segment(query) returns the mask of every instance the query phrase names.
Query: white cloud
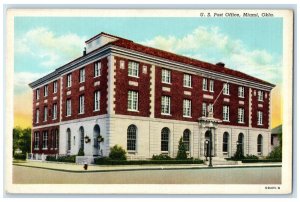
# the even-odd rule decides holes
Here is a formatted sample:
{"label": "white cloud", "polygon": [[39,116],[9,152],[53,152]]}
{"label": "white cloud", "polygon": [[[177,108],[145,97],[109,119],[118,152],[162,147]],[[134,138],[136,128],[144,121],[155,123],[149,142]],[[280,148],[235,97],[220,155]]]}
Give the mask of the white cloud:
{"label": "white cloud", "polygon": [[47,29],[48,28],[40,27],[31,30],[25,33],[21,38],[17,39],[15,45],[15,49],[17,54],[29,54],[35,57],[40,60],[40,65],[49,69],[53,69],[58,67],[80,56],[82,52],[84,45],[84,39],[73,33],[69,33],[62,35],[58,35]]}
{"label": "white cloud", "polygon": [[265,50],[261,50],[257,49],[251,50],[240,40],[236,39],[232,39],[228,36],[222,33],[218,27],[209,27],[209,28],[200,26],[188,34],[180,38],[173,36],[158,36],[150,40],[142,42],[143,44],[183,55],[212,63],[222,62],[226,63],[226,67],[237,70],[273,83],[281,82],[282,62],[282,56],[274,55]]}
{"label": "white cloud", "polygon": [[27,92],[31,90],[28,84],[38,79],[47,74],[48,73],[41,73],[23,72],[15,72],[14,75],[14,91],[18,93],[23,93]]}

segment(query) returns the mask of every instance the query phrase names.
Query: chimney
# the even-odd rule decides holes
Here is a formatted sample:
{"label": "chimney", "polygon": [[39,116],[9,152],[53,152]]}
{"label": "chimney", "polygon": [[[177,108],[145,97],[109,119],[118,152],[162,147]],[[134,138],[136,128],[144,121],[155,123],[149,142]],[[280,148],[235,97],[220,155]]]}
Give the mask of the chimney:
{"label": "chimney", "polygon": [[225,67],[225,64],[223,62],[219,62],[215,64],[220,67]]}
{"label": "chimney", "polygon": [[87,55],[86,54],[86,47],[84,47],[83,56]]}

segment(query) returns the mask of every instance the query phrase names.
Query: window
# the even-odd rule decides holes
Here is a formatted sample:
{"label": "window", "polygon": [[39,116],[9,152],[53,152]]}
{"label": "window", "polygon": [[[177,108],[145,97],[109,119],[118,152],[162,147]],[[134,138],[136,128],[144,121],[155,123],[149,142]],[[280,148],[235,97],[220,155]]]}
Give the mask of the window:
{"label": "window", "polygon": [[[213,113],[213,104],[211,102],[208,106],[208,112],[211,112]],[[208,114],[209,114],[210,113],[208,113]]]}
{"label": "window", "polygon": [[48,112],[47,114],[48,111],[48,108],[46,107],[44,107],[44,121],[47,121]]}
{"label": "window", "polygon": [[40,89],[36,89],[36,100],[39,100],[40,94]]}
{"label": "window", "polygon": [[79,128],[80,138],[80,149],[84,150],[84,128],[82,126]]}
{"label": "window", "polygon": [[256,124],[260,125],[263,125],[263,115],[262,111],[258,111],[257,113],[258,119],[258,123]]}
{"label": "window", "polygon": [[136,149],[136,145],[137,131],[137,127],[134,125],[130,125],[127,130],[127,150],[130,151],[135,151]]}
{"label": "window", "polygon": [[183,116],[186,117],[191,117],[191,100],[185,99],[183,101]]}
{"label": "window", "polygon": [[81,74],[79,74],[80,78],[79,79],[80,83],[85,82],[85,68],[81,68],[79,73]]}
{"label": "window", "polygon": [[207,91],[207,86],[208,88],[207,83],[207,79],[205,78],[203,78],[203,90],[206,91]]}
{"label": "window", "polygon": [[229,106],[223,106],[223,121],[229,121]]}
{"label": "window", "polygon": [[207,104],[206,103],[202,103],[202,117],[206,117],[207,115]]}
{"label": "window", "polygon": [[131,111],[138,111],[138,92],[134,91],[128,91],[128,110]]}
{"label": "window", "polygon": [[161,114],[165,114],[170,115],[170,97],[168,96],[162,96],[161,101]]}
{"label": "window", "polygon": [[58,86],[57,81],[54,81],[53,84],[53,93],[57,93],[57,88]]}
{"label": "window", "polygon": [[57,149],[58,148],[59,138],[58,129],[56,129],[55,132],[55,144],[54,148]]}
{"label": "window", "polygon": [[192,76],[188,74],[184,74],[184,78],[183,83],[184,87],[192,87],[192,78],[191,80]]}
{"label": "window", "polygon": [[263,138],[261,134],[259,134],[257,140],[257,151],[258,155],[261,155],[262,153],[262,142]]}
{"label": "window", "polygon": [[241,151],[241,152],[244,156],[244,135],[245,134],[241,133],[238,135],[237,150]]}
{"label": "window", "polygon": [[39,123],[39,109],[36,109],[36,123]]}
{"label": "window", "polygon": [[94,111],[99,111],[100,109],[100,91],[95,91],[94,96]]}
{"label": "window", "polygon": [[238,123],[244,123],[244,108],[238,108]]}
{"label": "window", "polygon": [[210,80],[209,90],[210,92],[214,92],[214,80]]}
{"label": "window", "polygon": [[101,62],[96,62],[94,65],[94,77],[97,77],[101,75]]}
{"label": "window", "polygon": [[67,77],[67,87],[71,87],[72,83],[72,74],[68,74]]}
{"label": "window", "polygon": [[84,114],[84,95],[80,95],[79,100],[79,114]]}
{"label": "window", "polygon": [[67,150],[68,152],[66,153],[69,153],[71,149],[71,131],[69,127],[67,130]]}
{"label": "window", "polygon": [[66,104],[66,116],[71,116],[71,99],[67,99]]}
{"label": "window", "polygon": [[57,103],[53,104],[53,120],[56,120],[57,118],[57,104],[55,104]]}
{"label": "window", "polygon": [[48,131],[43,131],[43,147],[41,148],[46,149],[48,148]]}
{"label": "window", "polygon": [[185,129],[183,133],[183,143],[185,147],[186,151],[188,151],[189,153],[190,149],[190,137],[191,131],[189,129]]}
{"label": "window", "polygon": [[47,97],[48,95],[48,85],[45,85],[44,88],[44,97]]}
{"label": "window", "polygon": [[258,101],[263,101],[263,91],[260,91],[259,89],[258,94]]}
{"label": "window", "polygon": [[34,135],[34,149],[39,149],[39,132],[35,132]]}
{"label": "window", "polygon": [[162,69],[162,83],[165,83],[170,84],[171,82],[171,71],[166,69]]}
{"label": "window", "polygon": [[244,98],[244,87],[240,86],[238,88],[238,97],[243,98]]}
{"label": "window", "polygon": [[138,77],[139,75],[139,63],[134,62],[130,61],[128,64],[128,76]]}
{"label": "window", "polygon": [[164,152],[168,152],[169,148],[169,135],[170,131],[169,129],[165,127],[165,128],[162,129],[161,134],[161,151]]}
{"label": "window", "polygon": [[229,95],[229,83],[225,83],[224,85],[223,83],[223,94],[225,95]]}
{"label": "window", "polygon": [[228,151],[228,145],[229,135],[226,131],[223,135],[223,150],[221,150],[225,153],[229,152]]}

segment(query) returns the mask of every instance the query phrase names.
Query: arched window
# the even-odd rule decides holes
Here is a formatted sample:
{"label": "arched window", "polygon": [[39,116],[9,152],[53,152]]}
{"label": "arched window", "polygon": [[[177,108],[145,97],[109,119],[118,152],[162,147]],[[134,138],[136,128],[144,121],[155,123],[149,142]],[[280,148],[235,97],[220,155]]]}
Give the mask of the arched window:
{"label": "arched window", "polygon": [[240,133],[238,137],[237,148],[238,150],[239,148],[244,156],[244,134],[242,133]]}
{"label": "arched window", "polygon": [[79,128],[80,140],[80,149],[84,150],[84,128],[82,126]]}
{"label": "arched window", "polygon": [[69,127],[67,130],[67,149],[69,153],[71,149],[71,131]]}
{"label": "arched window", "polygon": [[58,148],[59,138],[58,129],[56,129],[55,132],[55,147],[53,148],[57,149]]}
{"label": "arched window", "polygon": [[262,153],[262,142],[263,138],[261,134],[259,134],[257,140],[257,151],[258,155],[261,155]]}
{"label": "arched window", "polygon": [[185,146],[186,151],[190,151],[190,137],[191,131],[189,129],[185,129],[183,133],[183,142]]}
{"label": "arched window", "polygon": [[228,144],[229,136],[228,132],[224,132],[223,137],[223,152],[226,153],[228,152]]}
{"label": "arched window", "polygon": [[127,130],[127,150],[130,151],[135,151],[136,149],[136,145],[137,131],[137,127],[134,125],[130,125]]}
{"label": "arched window", "polygon": [[94,130],[93,134],[94,144],[93,144],[95,148],[98,148],[99,145],[98,144],[97,138],[100,134],[100,128],[98,124],[97,123],[94,127],[94,128],[93,132]]}
{"label": "arched window", "polygon": [[169,150],[169,136],[170,130],[166,127],[162,129],[161,132],[161,151],[166,152],[170,151]]}

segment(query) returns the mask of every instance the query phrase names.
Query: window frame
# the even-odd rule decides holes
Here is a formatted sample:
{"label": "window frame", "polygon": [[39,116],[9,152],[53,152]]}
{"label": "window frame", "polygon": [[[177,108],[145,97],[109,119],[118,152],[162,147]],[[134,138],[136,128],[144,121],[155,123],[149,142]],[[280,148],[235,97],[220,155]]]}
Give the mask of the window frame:
{"label": "window frame", "polygon": [[58,88],[58,84],[57,80],[53,82],[53,93],[57,93]]}
{"label": "window frame", "polygon": [[264,100],[263,101],[264,93],[262,90],[258,90],[257,94],[258,100],[258,101],[263,102]]}
{"label": "window frame", "polygon": [[72,85],[72,73],[68,73],[70,74],[67,74],[67,83],[66,81],[67,86],[65,87],[70,88]]}
{"label": "window frame", "polygon": [[99,89],[98,91],[95,91],[94,94],[94,113],[96,111],[100,111],[100,103],[101,105],[100,101],[101,97]]}
{"label": "window frame", "polygon": [[36,91],[36,100],[39,100],[40,98],[40,88],[37,88]]}
{"label": "window frame", "polygon": [[185,117],[190,118],[192,113],[192,103],[190,99],[184,99],[183,102],[183,117]]}
{"label": "window frame", "polygon": [[68,117],[72,115],[72,108],[71,99],[67,99],[66,102],[66,116]]}
{"label": "window frame", "polygon": [[[187,152],[190,152],[190,148],[191,150],[190,146],[191,132],[189,129],[185,129],[183,133],[183,135],[182,140],[184,145]],[[189,138],[186,138],[187,137]]]}
{"label": "window frame", "polygon": [[53,106],[53,120],[56,120],[57,118],[57,103],[54,103]]}
{"label": "window frame", "polygon": [[81,83],[85,82],[85,67],[81,68],[79,70],[79,83]]}
{"label": "window frame", "polygon": [[161,114],[164,115],[171,115],[171,97],[169,96],[164,95],[162,96],[161,97]]}
{"label": "window frame", "polygon": [[38,124],[39,123],[40,111],[39,109],[36,109],[36,124]]}
{"label": "window frame", "polygon": [[[224,132],[223,134],[222,143],[222,152],[224,153],[228,153],[229,147],[228,149],[229,143],[229,133],[228,132]],[[225,146],[226,144],[226,151],[224,150]]]}
{"label": "window frame", "polygon": [[263,137],[260,133],[257,137],[257,153],[258,155],[262,155],[263,153]]}
{"label": "window frame", "polygon": [[183,79],[183,86],[188,88],[192,88],[192,75],[190,74],[186,74],[185,72]]}
{"label": "window frame", "polygon": [[257,111],[257,125],[262,126],[263,124],[263,112],[261,111]]}
{"label": "window frame", "polygon": [[208,91],[208,79],[207,78],[203,78],[202,83],[202,90],[204,91]]}
{"label": "window frame", "polygon": [[161,79],[162,83],[167,84],[171,84],[171,70],[167,69],[165,69],[163,68],[161,73],[162,79],[162,81]]}
{"label": "window frame", "polygon": [[44,97],[47,97],[48,95],[48,84],[44,86]]}
{"label": "window frame", "polygon": [[97,61],[99,62],[95,62],[94,65],[94,78],[101,76],[101,67],[102,69],[101,65],[101,61]]}
{"label": "window frame", "polygon": [[[170,129],[166,127],[164,127],[163,129],[162,127],[161,134],[161,152],[164,153],[169,153],[169,149],[171,148],[169,148],[170,144],[169,146],[170,138]],[[167,150],[166,148],[167,146]]]}
{"label": "window frame", "polygon": [[210,80],[209,85],[209,92],[214,92],[214,80]]}
{"label": "window frame", "polygon": [[34,150],[38,150],[40,145],[39,146],[40,142],[39,144],[39,137],[40,139],[39,134],[40,136],[39,132],[34,132]]}
{"label": "window frame", "polygon": [[241,86],[239,86],[238,89],[238,97],[241,98],[245,98],[245,87]]}
{"label": "window frame", "polygon": [[137,127],[134,125],[132,124],[128,126],[127,131],[127,151],[130,152],[136,152],[137,150]]}
{"label": "window frame", "polygon": [[245,123],[245,109],[241,107],[239,107],[238,110],[238,123],[243,124]]}
{"label": "window frame", "polygon": [[85,112],[85,98],[83,94],[79,96],[79,114],[84,114]]}
{"label": "window frame", "polygon": [[129,90],[127,94],[127,111],[132,111],[137,112],[139,108],[139,95],[138,91]]}
{"label": "window frame", "polygon": [[223,86],[223,95],[230,95],[230,87],[229,83],[224,83]]}
{"label": "window frame", "polygon": [[230,122],[230,109],[228,105],[224,105],[223,108],[223,121],[228,122]]}
{"label": "window frame", "polygon": [[45,123],[48,119],[48,107],[46,106],[44,106],[44,112],[43,116],[44,114],[43,120]]}
{"label": "window frame", "polygon": [[139,78],[139,63],[134,61],[129,61],[128,64],[128,76],[133,77]]}
{"label": "window frame", "polygon": [[43,137],[42,142],[43,140],[42,148],[43,150],[47,150],[48,148],[48,131],[44,131],[42,132],[43,136],[41,137]]}
{"label": "window frame", "polygon": [[207,104],[208,103],[204,102],[202,104],[202,117],[207,117]]}

